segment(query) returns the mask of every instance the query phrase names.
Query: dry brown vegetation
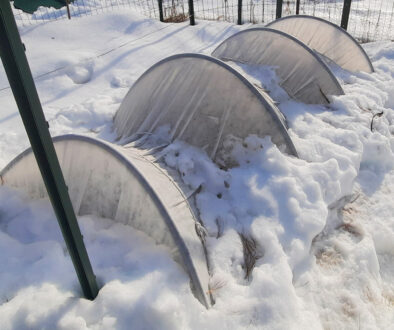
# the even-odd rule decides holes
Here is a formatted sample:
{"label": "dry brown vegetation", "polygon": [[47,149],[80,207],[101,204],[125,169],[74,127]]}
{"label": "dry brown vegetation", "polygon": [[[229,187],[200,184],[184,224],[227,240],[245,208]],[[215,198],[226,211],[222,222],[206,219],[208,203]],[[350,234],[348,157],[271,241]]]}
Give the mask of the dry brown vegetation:
{"label": "dry brown vegetation", "polygon": [[252,237],[243,233],[239,233],[243,247],[244,261],[245,279],[250,279],[251,275],[256,264],[257,260],[263,257],[263,252],[262,254],[261,249],[257,241]]}

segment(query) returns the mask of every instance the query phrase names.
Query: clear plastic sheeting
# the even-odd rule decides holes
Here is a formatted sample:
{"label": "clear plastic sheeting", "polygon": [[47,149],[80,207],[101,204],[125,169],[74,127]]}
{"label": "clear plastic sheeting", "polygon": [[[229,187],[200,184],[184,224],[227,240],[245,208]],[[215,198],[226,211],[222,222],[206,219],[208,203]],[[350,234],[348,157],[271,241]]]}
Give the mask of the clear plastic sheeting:
{"label": "clear plastic sheeting", "polygon": [[334,62],[341,67],[347,70],[355,72],[360,71],[370,73],[374,71],[373,67],[370,60],[364,50],[354,38],[342,28],[328,21],[316,17],[304,15],[296,15],[282,18],[268,24],[267,27],[285,32],[293,36],[301,41],[317,52],[323,55]]}
{"label": "clear plastic sheeting", "polygon": [[266,93],[259,91],[245,78],[235,70],[220,60],[202,54],[180,54],[165,59],[154,65],[141,76],[132,87],[124,99],[114,118],[114,126],[121,143],[125,144],[146,137],[160,137],[161,144],[170,143],[176,139],[182,140],[190,144],[204,149],[211,158],[219,162],[229,139],[233,137],[242,139],[252,134],[262,137],[270,136],[272,141],[288,153],[297,156],[296,151],[286,129],[283,116]]}
{"label": "clear plastic sheeting", "polygon": [[[209,280],[207,261],[203,244],[196,231],[200,224],[196,219],[189,201],[182,192],[182,187],[174,172],[170,177],[165,169],[142,156],[140,151],[133,149],[110,145],[91,138],[73,135],[54,138],[54,144],[73,205],[75,212],[79,215],[93,214],[100,217],[109,218],[142,231],[154,239],[157,244],[163,244],[169,247],[173,254],[174,259],[179,262],[190,276],[192,289],[196,297],[208,308],[211,303],[208,284]],[[25,190],[31,198],[37,199],[47,197],[46,190],[33,153],[28,149],[11,162],[0,174],[2,179],[2,184]]]}
{"label": "clear plastic sheeting", "polygon": [[262,65],[271,66],[275,68],[276,73],[280,80],[280,85],[285,89],[289,96],[299,101],[310,104],[325,104],[329,103],[328,95],[343,95],[344,93],[339,83],[328,67],[313,50],[295,38],[283,32],[266,28],[253,28],[239,32],[222,42],[214,51],[211,55],[222,60],[229,60],[254,65]]}

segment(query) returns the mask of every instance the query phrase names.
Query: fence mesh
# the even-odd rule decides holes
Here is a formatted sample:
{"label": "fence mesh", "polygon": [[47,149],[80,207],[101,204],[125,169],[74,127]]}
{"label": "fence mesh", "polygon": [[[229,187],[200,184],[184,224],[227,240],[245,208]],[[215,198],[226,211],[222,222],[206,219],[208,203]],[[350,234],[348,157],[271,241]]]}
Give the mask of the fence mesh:
{"label": "fence mesh", "polygon": [[[354,37],[363,42],[385,40],[394,40],[394,0],[352,0],[348,30]],[[159,9],[158,0],[76,0],[69,5],[71,18],[97,14],[120,8],[131,8],[141,14],[151,18],[159,19]],[[222,21],[236,23],[238,19],[238,10],[239,0],[194,0],[194,14],[196,19]],[[299,0],[299,14],[311,15],[323,18],[339,25],[341,21],[343,6],[343,0]],[[276,19],[277,0],[242,0],[242,23],[266,24]],[[54,20],[67,19],[67,11],[66,7],[57,10],[53,8],[40,7],[34,14],[27,14],[18,9],[14,9],[15,17],[19,26],[24,26]],[[186,21],[189,16],[189,0],[162,0],[164,22],[179,22]],[[282,7],[282,16],[292,15],[296,14],[296,8],[297,0],[284,0]]]}

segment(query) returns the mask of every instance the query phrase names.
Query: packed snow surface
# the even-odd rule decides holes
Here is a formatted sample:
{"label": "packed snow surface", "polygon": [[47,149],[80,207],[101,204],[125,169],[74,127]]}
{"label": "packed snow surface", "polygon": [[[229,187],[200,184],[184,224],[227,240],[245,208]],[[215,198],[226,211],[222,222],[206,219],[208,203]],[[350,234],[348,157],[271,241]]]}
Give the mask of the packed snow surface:
{"label": "packed snow surface", "polygon": [[[330,106],[307,105],[292,101],[280,87],[273,68],[260,68],[230,63],[257,85],[270,92],[287,118],[290,134],[300,155],[299,159],[283,154],[268,138],[248,137],[243,141],[233,140],[232,156],[239,166],[228,170],[218,168],[203,151],[178,141],[161,151],[160,156],[168,166],[178,170],[186,184],[196,191],[196,203],[208,234],[207,245],[211,270],[211,292],[217,304],[207,311],[192,295],[187,276],[165,247],[155,244],[152,239],[128,226],[90,216],[78,218],[87,248],[101,288],[95,301],[84,300],[49,200],[31,201],[21,192],[2,186],[0,192],[0,329],[7,329],[300,329],[390,329],[394,323],[394,46],[391,41],[364,45],[376,70],[373,74],[351,73],[332,67],[347,95],[332,98]],[[136,79],[153,64],[170,55],[186,52],[210,53],[223,40],[243,28],[226,23],[200,22],[193,28],[186,23],[164,24],[145,18],[126,10],[21,28],[22,37],[52,135],[79,133],[114,142],[112,118],[125,94]],[[0,73],[0,169],[27,147],[29,143],[2,67]]]}

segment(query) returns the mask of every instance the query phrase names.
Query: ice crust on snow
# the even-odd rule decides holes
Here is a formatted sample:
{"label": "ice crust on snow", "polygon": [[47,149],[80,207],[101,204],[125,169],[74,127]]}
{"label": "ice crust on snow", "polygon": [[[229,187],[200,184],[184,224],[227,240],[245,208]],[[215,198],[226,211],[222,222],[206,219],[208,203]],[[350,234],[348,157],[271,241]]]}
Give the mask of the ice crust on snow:
{"label": "ice crust on snow", "polygon": [[[394,46],[391,41],[363,45],[374,65],[376,73],[353,73],[333,68],[346,94],[332,99],[330,107],[303,104],[292,101],[282,89],[277,88],[277,79],[270,68],[238,67],[280,102],[279,107],[286,117],[291,137],[301,158],[286,157],[268,138],[262,139],[253,136],[234,142],[233,155],[241,165],[228,171],[221,170],[200,150],[178,141],[156,154],[168,165],[177,170],[192,190],[199,188],[195,196],[201,219],[208,229],[207,246],[211,268],[210,289],[216,300],[214,307],[208,311],[193,297],[186,274],[171,258],[171,253],[142,233],[107,219],[85,216],[79,219],[93,267],[103,287],[94,303],[83,299],[73,269],[48,200],[30,201],[19,192],[0,186],[0,245],[2,249],[0,280],[0,319],[2,329],[40,328],[77,329],[143,329],[224,329],[247,328],[270,329],[371,328],[390,329],[394,321],[393,247],[394,235],[393,202],[394,128]],[[34,30],[22,29],[22,36],[34,74],[50,71],[62,60],[82,64],[86,59],[127,40],[136,41],[94,60],[94,69],[88,82],[76,85],[64,70],[37,80],[37,85],[53,134],[82,133],[113,141],[115,137],[111,130],[111,118],[131,84],[150,66],[164,57],[183,51],[209,53],[222,41],[241,28],[225,23],[201,22],[191,29],[184,24],[167,26],[124,11],[41,25]],[[10,91],[0,91],[0,97],[4,112],[0,118],[0,168],[4,166],[28,144]],[[256,262],[250,277],[245,279],[244,249],[241,234],[256,241]],[[0,69],[0,84],[6,85],[4,72]],[[49,41],[54,45],[49,50],[45,46]]]}

